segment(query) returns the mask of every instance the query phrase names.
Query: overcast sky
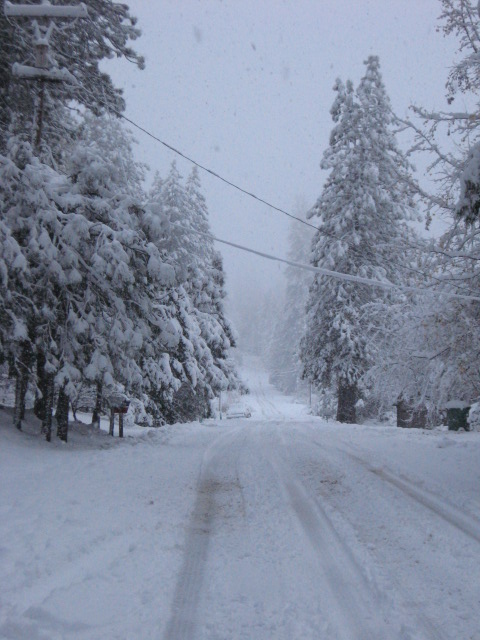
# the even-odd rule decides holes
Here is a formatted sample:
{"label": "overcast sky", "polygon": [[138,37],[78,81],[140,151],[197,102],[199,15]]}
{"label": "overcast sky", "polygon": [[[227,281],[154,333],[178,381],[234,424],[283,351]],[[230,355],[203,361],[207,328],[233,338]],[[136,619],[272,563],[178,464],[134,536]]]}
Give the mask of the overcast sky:
{"label": "overcast sky", "polygon": [[[396,113],[406,115],[410,104],[445,110],[445,81],[456,50],[456,43],[436,32],[441,5],[437,0],[126,0],[144,35],[134,45],[146,58],[146,70],[139,71],[124,60],[107,65],[116,84],[124,89],[127,103],[126,115],[203,164],[281,208],[293,210],[299,197],[312,206],[319,195],[326,174],[318,166],[332,127],[329,111],[334,97],[332,87],[336,78],[352,79],[356,86],[364,71],[363,62],[370,54],[379,55],[386,87]],[[210,211],[212,231],[220,237],[274,254],[285,255],[288,219],[228,187],[205,173],[201,177]],[[248,304],[248,290],[277,285],[281,266],[220,246],[225,259],[229,296],[235,303]],[[166,175],[174,154],[137,131],[137,156],[155,170]],[[185,176],[192,167],[179,158],[178,167]]]}

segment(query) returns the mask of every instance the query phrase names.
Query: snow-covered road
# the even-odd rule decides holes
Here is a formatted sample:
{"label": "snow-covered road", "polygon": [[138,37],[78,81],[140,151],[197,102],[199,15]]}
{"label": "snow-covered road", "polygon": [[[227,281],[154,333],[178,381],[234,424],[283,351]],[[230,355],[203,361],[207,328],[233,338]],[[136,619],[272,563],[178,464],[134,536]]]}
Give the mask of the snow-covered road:
{"label": "snow-covered road", "polygon": [[[181,574],[177,593],[181,596],[174,603],[173,620],[179,624],[168,627],[167,638],[193,638],[192,628],[183,626],[195,613],[208,637],[217,638],[384,638],[388,635],[381,615],[377,614],[378,598],[372,591],[361,568],[336,532],[327,515],[296,473],[290,456],[291,442],[278,424],[262,425],[254,423],[217,440],[207,451],[198,488],[199,495],[190,524],[191,535],[186,546],[186,565],[199,568],[193,575]],[[202,562],[207,544],[212,551],[208,562]],[[196,593],[205,593],[201,604]]]}
{"label": "snow-covered road", "polygon": [[113,441],[105,436],[90,438],[76,434],[68,446],[51,446],[13,432],[8,423],[1,427],[0,548],[0,639],[96,639],[225,640],[229,639],[414,640],[480,640],[480,434],[406,431],[385,427],[346,426],[309,417],[305,408],[274,392],[262,374],[249,374],[253,394],[246,399],[253,418],[177,426]]}

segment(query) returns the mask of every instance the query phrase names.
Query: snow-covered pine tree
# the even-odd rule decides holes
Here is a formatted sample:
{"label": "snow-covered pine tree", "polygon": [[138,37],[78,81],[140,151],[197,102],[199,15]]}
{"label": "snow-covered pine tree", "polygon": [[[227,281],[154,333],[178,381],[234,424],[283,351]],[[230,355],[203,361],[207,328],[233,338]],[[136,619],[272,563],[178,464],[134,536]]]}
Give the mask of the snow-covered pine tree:
{"label": "snow-covered pine tree", "polygon": [[0,271],[1,275],[0,296],[0,344],[2,364],[8,362],[11,377],[15,378],[15,398],[14,425],[20,429],[24,411],[27,387],[32,375],[32,356],[34,352],[34,336],[32,332],[36,310],[32,297],[32,283],[27,262],[22,246],[24,233],[20,219],[24,195],[22,191],[29,191],[27,181],[21,181],[22,164],[28,160],[28,151],[17,147],[12,139],[9,156],[0,156],[0,187],[2,195],[0,202]]}
{"label": "snow-covered pine tree", "polygon": [[[90,139],[87,143],[79,142],[71,157],[69,177],[59,174],[35,157],[29,144],[12,138],[8,157],[1,157],[0,168],[2,236],[1,339],[3,353],[17,379],[16,423],[19,427],[27,379],[36,380],[44,401],[42,416],[46,436],[50,440],[54,384],[58,390],[57,423],[59,437],[66,439],[68,428],[68,403],[80,382],[88,380],[102,392],[120,387],[140,399],[151,390],[152,380],[161,383],[163,391],[177,385],[168,358],[176,349],[182,335],[177,311],[172,315],[170,305],[162,302],[162,296],[169,295],[175,281],[175,271],[164,259],[158,247],[147,238],[142,226],[143,210],[132,194],[137,187],[128,185],[112,150],[117,148],[123,157],[128,147],[112,123],[110,134],[117,144],[104,151]],[[32,362],[34,355],[37,359],[36,372]]]}
{"label": "snow-covered pine tree", "polygon": [[[313,242],[311,264],[357,276],[398,282],[400,276],[398,266],[404,246],[407,220],[412,216],[412,201],[408,177],[409,165],[397,146],[392,129],[394,120],[381,76],[378,58],[371,55],[366,62],[366,72],[355,94],[352,82],[337,81],[334,88],[337,93],[331,112],[335,125],[330,137],[330,145],[324,154],[321,167],[330,171],[321,196],[309,214],[319,227]],[[362,377],[370,365],[371,357],[367,333],[362,321],[366,305],[379,298],[389,299],[384,291],[352,282],[315,275],[307,304],[307,327],[301,343],[301,356],[304,366],[304,376],[317,386],[333,388],[337,398],[337,421],[354,422]]]}
{"label": "snow-covered pine tree", "polygon": [[213,241],[208,236],[211,232],[209,222],[209,216],[206,201],[201,189],[201,183],[198,168],[194,166],[187,179],[185,188],[186,206],[186,216],[188,216],[189,222],[194,233],[192,239],[196,246],[195,254],[194,258],[200,272],[205,272],[208,265],[212,263],[216,252],[214,248]]}
{"label": "snow-covered pine tree", "polygon": [[157,178],[149,194],[149,203],[158,203],[168,229],[159,244],[168,254],[171,261],[182,271],[183,279],[186,280],[189,269],[193,268],[198,261],[198,246],[201,241],[192,231],[192,224],[187,205],[187,196],[182,182],[182,178],[177,168],[176,161],[172,161],[168,176],[162,181]]}
{"label": "snow-covered pine tree", "polygon": [[[53,379],[63,375],[59,396],[65,418],[66,397],[63,386],[72,383],[79,370],[74,368],[69,371],[77,351],[73,326],[70,322],[69,307],[73,284],[85,285],[75,255],[77,239],[64,237],[72,223],[72,210],[65,203],[65,194],[68,190],[64,176],[56,175],[34,160],[31,150],[25,143],[16,146],[23,152],[13,152],[8,140],[33,139],[35,133],[32,125],[38,105],[39,84],[15,80],[11,75],[13,62],[32,64],[34,52],[31,35],[31,19],[17,19],[14,24],[6,19],[2,10],[0,17],[0,55],[2,62],[0,89],[0,152],[7,154],[4,165],[7,171],[15,167],[22,186],[11,199],[6,185],[0,186],[1,205],[7,215],[17,207],[22,211],[20,219],[25,228],[18,234],[18,223],[12,220],[11,235],[19,237],[24,260],[35,283],[35,295],[27,296],[34,310],[29,323],[30,360],[33,354],[32,345],[36,347],[37,362],[36,371],[43,398],[35,405],[44,422],[51,422],[51,411],[43,405],[53,397]],[[120,92],[114,87],[109,76],[99,70],[99,62],[105,57],[122,56],[143,67],[143,60],[128,46],[128,42],[137,38],[140,34],[126,6],[109,0],[93,0],[89,5],[89,20],[77,22],[74,29],[57,29],[50,49],[51,65],[58,64],[75,76],[77,83],[61,83],[45,88],[45,104],[42,112],[43,132],[41,157],[51,165],[65,167],[65,158],[69,157],[76,124],[64,106],[71,99],[100,113],[106,106],[121,110],[125,107]],[[27,386],[19,381],[20,366],[14,365],[9,369],[16,374],[21,408]],[[66,439],[67,420],[62,420],[59,435]],[[30,221],[27,225],[22,217],[24,208],[29,208]],[[38,326],[48,329],[46,337],[38,333]],[[14,361],[26,363],[26,358],[17,356]],[[50,424],[44,427],[50,438]],[[77,283],[69,282],[69,277],[77,278]],[[14,170],[8,177],[14,180]],[[28,340],[21,343],[27,348]],[[33,373],[29,364],[28,373]]]}
{"label": "snow-covered pine tree", "polygon": [[[79,261],[75,246],[68,242],[68,227],[76,222],[62,209],[62,193],[68,191],[68,179],[37,160],[30,145],[14,137],[9,141],[8,156],[2,158],[0,177],[1,195],[0,203],[2,218],[8,231],[6,238],[15,240],[17,249],[21,252],[13,262],[6,263],[8,279],[2,292],[3,306],[10,320],[4,327],[2,346],[18,364],[13,368],[17,379],[15,418],[17,428],[22,414],[27,377],[32,377],[34,357],[41,353],[45,380],[44,397],[46,408],[42,416],[44,433],[50,440],[54,377],[63,366],[63,374],[73,381],[79,373],[72,364],[71,354],[76,345],[75,330],[68,313],[69,302],[82,279],[79,269]],[[16,307],[15,302],[20,297],[23,302],[23,310]]]}
{"label": "snow-covered pine tree", "polygon": [[85,342],[83,375],[97,387],[97,406],[101,392],[107,394],[119,386],[128,393],[145,403],[155,421],[162,420],[161,409],[155,406],[155,397],[171,393],[178,385],[179,372],[175,373],[175,352],[182,337],[178,314],[178,298],[174,287],[176,279],[174,266],[167,263],[163,250],[156,244],[162,228],[162,216],[157,215],[154,226],[141,201],[142,191],[143,167],[134,161],[130,135],[122,128],[119,120],[108,118],[87,120],[82,134],[84,138],[73,155],[70,173],[74,183],[67,202],[91,223],[90,242],[84,249],[85,261],[94,268],[87,279],[89,287],[88,316],[88,338]]}
{"label": "snow-covered pine tree", "polygon": [[[69,178],[50,169],[34,159],[31,148],[26,143],[23,155],[9,149],[9,157],[2,157],[1,211],[4,212],[2,234],[5,241],[1,308],[5,317],[2,350],[12,364],[11,370],[19,380],[19,399],[25,396],[25,379],[34,373],[49,408],[43,407],[42,418],[50,422],[54,383],[60,393],[57,417],[63,423],[59,435],[66,438],[68,398],[74,394],[79,383],[88,380],[96,384],[98,401],[107,387],[119,386],[149,402],[157,394],[167,395],[178,388],[179,381],[189,379],[194,384],[203,376],[203,369],[212,368],[212,358],[193,319],[191,304],[182,288],[174,286],[183,248],[178,244],[176,256],[165,262],[165,249],[150,238],[146,211],[141,207],[143,168],[132,160],[129,136],[115,130],[118,123],[108,117],[101,121],[87,113],[79,130],[76,122],[68,121],[67,128],[75,129],[75,136],[67,135],[60,125],[66,122],[63,104],[70,97],[101,113],[104,100],[120,111],[124,107],[120,92],[114,88],[108,76],[98,71],[98,63],[105,56],[122,55],[142,66],[143,62],[126,44],[139,35],[126,6],[104,0],[93,0],[89,5],[90,19],[85,29],[59,34],[54,46],[58,61],[80,80],[72,95],[72,86],[52,90],[46,98],[49,106],[45,135],[60,167],[68,170]],[[34,97],[25,92],[25,105],[8,82],[0,87],[1,136],[18,128],[27,131],[23,124],[29,121],[34,109]],[[30,42],[28,37],[15,39],[2,13],[0,27],[7,35],[2,41],[7,67],[12,61],[28,62]],[[33,335],[24,309],[16,303],[23,288],[35,282],[35,296],[27,292],[25,299],[32,299]],[[36,367],[21,365],[27,361],[22,355],[23,347],[38,358]],[[29,227],[24,220],[23,210],[29,210]],[[18,295],[12,297],[12,282]],[[3,46],[7,40],[17,47]],[[70,57],[73,48],[80,54]],[[85,46],[95,41],[94,49]]]}
{"label": "snow-covered pine tree", "polygon": [[220,390],[238,386],[239,382],[231,356],[231,349],[234,344],[233,330],[225,315],[223,303],[225,292],[222,260],[209,237],[208,211],[197,171],[193,170],[184,187],[174,161],[167,177],[163,181],[157,173],[149,196],[150,220],[149,224],[152,231],[157,221],[155,216],[162,216],[163,225],[157,229],[156,241],[171,265],[175,268],[182,284],[177,284],[169,300],[176,305],[176,317],[182,330],[176,360],[183,374],[182,384],[177,390],[164,396],[163,405],[168,408],[169,421],[187,420],[207,416],[210,411],[210,401]]}
{"label": "snow-covered pine tree", "polygon": [[[297,392],[301,386],[302,365],[299,357],[300,341],[305,329],[305,306],[307,301],[309,287],[312,279],[310,273],[293,267],[288,267],[285,271],[287,283],[285,295],[285,303],[283,313],[279,314],[274,329],[269,356],[270,381],[285,393],[291,394]],[[309,263],[312,238],[312,229],[293,220],[289,232],[289,248],[288,257],[292,262]],[[296,215],[304,219],[308,207],[303,202],[296,205]]]}
{"label": "snow-covered pine tree", "polygon": [[215,249],[210,230],[207,205],[201,187],[198,169],[194,167],[187,181],[186,188],[187,207],[193,233],[197,240],[195,268],[191,270],[188,289],[193,305],[197,311],[202,335],[212,355],[215,369],[211,374],[210,386],[216,395],[223,389],[237,388],[240,383],[231,354],[231,349],[235,347],[234,329],[225,314],[224,301],[226,294],[222,255]]}
{"label": "snow-covered pine tree", "polygon": [[145,199],[144,185],[145,177],[148,166],[134,158],[133,148],[137,141],[129,129],[125,128],[121,119],[111,114],[105,114],[97,116],[87,111],[83,116],[81,121],[75,132],[76,147],[81,146],[85,148],[92,147],[97,148],[101,154],[101,160],[105,165],[109,165],[109,170],[111,178],[111,184],[115,184],[120,190],[123,198],[130,197],[137,205]]}
{"label": "snow-covered pine tree", "polygon": [[181,337],[172,356],[174,360],[173,370],[177,372],[180,385],[175,389],[159,395],[159,403],[168,422],[183,421],[201,417],[206,413],[208,402],[205,401],[212,395],[210,383],[214,370],[213,357],[202,335],[198,311],[192,301],[191,292],[201,287],[201,275],[198,267],[202,262],[202,239],[192,231],[192,216],[187,203],[187,195],[175,162],[173,162],[167,177],[163,181],[157,174],[149,195],[149,213],[145,221],[156,244],[177,274],[177,284],[169,294],[166,304],[170,304],[170,312],[175,320]]}

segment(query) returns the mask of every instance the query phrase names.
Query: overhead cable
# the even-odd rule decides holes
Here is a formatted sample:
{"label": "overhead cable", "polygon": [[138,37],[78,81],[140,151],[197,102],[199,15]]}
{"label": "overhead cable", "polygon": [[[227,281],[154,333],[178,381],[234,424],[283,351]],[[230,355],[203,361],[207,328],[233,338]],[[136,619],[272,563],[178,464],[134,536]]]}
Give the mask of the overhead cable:
{"label": "overhead cable", "polygon": [[[416,287],[400,285],[395,284],[389,281],[382,281],[369,278],[331,270],[293,261],[255,250],[233,242],[218,238],[210,234],[193,229],[189,229],[197,234],[215,241],[269,260],[279,262],[295,268],[304,270],[341,280],[387,289],[405,292],[428,293],[434,293],[438,295],[438,289],[432,290]],[[480,302],[480,297],[471,295],[461,294],[445,291],[440,292],[447,297],[464,300]]]}
{"label": "overhead cable", "polygon": [[[323,236],[336,241],[346,241],[327,231],[271,203],[234,183],[190,157],[161,139],[114,108],[105,101],[99,100],[110,112],[123,119],[134,127],[173,152],[199,168],[228,185],[272,209],[283,214],[296,221],[318,232]],[[398,267],[413,272],[419,272],[410,266],[395,262]],[[360,251],[352,244],[348,242],[350,251],[357,255],[361,255]]]}
{"label": "overhead cable", "polygon": [[272,204],[260,197],[230,181],[219,174],[198,162],[164,141],[123,114],[114,109],[110,106],[105,104],[110,110],[133,126],[189,162],[218,179],[228,185],[272,209],[285,215],[317,231],[324,233],[321,229],[305,220],[277,206]]}

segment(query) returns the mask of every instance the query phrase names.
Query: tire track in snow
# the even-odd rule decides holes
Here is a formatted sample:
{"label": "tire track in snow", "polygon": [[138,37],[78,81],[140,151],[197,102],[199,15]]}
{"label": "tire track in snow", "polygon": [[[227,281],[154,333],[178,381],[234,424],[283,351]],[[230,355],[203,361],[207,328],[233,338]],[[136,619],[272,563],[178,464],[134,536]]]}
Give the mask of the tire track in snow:
{"label": "tire track in snow", "polygon": [[[416,608],[410,613],[415,621],[417,632],[422,634],[422,637],[432,638],[430,640],[450,640],[438,624],[425,615],[420,609]],[[311,432],[299,425],[305,437],[304,444],[313,445],[316,449],[320,449],[323,455],[328,454],[328,460],[332,455],[346,455],[362,466],[366,470],[375,473],[376,469],[372,468],[368,462],[354,454],[348,452],[341,448],[328,446],[311,439]],[[395,587],[396,596],[395,601],[398,598],[406,604],[409,600],[409,595],[393,576],[389,576]],[[411,638],[410,631],[406,630],[405,635],[400,637]],[[318,505],[318,499],[313,497],[313,498]],[[417,638],[417,634],[413,637]],[[345,443],[347,447],[350,446]],[[397,480],[401,481],[398,477]]]}
{"label": "tire track in snow", "polygon": [[381,468],[372,467],[367,461],[353,454],[347,453],[349,457],[366,468],[367,470],[396,488],[422,506],[428,509],[436,515],[441,518],[478,543],[480,543],[480,522],[472,517],[466,515],[459,510],[426,491],[418,489],[414,484],[407,480],[401,478],[391,472]]}
{"label": "tire track in snow", "polygon": [[268,397],[263,382],[259,381],[254,393],[256,399],[260,407],[262,413],[262,417],[266,420],[279,420],[277,419],[285,420],[285,416],[275,405]]}
{"label": "tire track in snow", "polygon": [[284,489],[271,463],[270,456],[265,454],[275,442],[278,423],[259,421],[244,426],[245,435],[243,443],[238,442],[236,454],[238,473],[242,489],[246,514],[241,522],[239,516],[243,507],[239,495],[235,513],[230,508],[226,520],[219,521],[214,534],[215,545],[219,544],[218,553],[210,558],[207,569],[209,578],[208,599],[210,603],[202,637],[218,640],[230,639],[257,640],[312,638],[327,640],[340,640],[328,615],[331,597],[318,589],[318,574],[315,570],[316,563],[308,544],[298,530],[296,517],[292,510]]}
{"label": "tire track in snow", "polygon": [[[187,529],[183,562],[178,576],[171,607],[171,612],[164,635],[164,640],[194,640],[197,635],[198,612],[203,591],[203,586],[210,545],[221,494],[232,490],[232,488],[241,490],[240,485],[222,478],[216,472],[218,458],[222,458],[231,441],[240,429],[236,429],[217,438],[204,454],[194,505]],[[243,505],[243,494],[241,498]]]}
{"label": "tire track in snow", "polygon": [[203,479],[197,489],[197,496],[191,518],[185,543],[185,557],[177,581],[171,609],[171,615],[164,636],[165,640],[193,640],[195,636],[197,612],[199,604],[204,575],[204,569],[207,559],[213,520],[215,485]]}
{"label": "tire track in snow", "polygon": [[[330,592],[331,609],[326,613],[332,618],[337,630],[339,640],[384,640],[392,637],[392,630],[385,621],[380,609],[379,595],[373,591],[350,549],[338,534],[331,521],[318,502],[312,498],[283,457],[276,459],[271,454],[269,461],[285,491],[286,495],[298,522],[314,552],[324,579],[321,586]],[[282,434],[280,434],[281,446],[287,447]]]}
{"label": "tire track in snow", "polygon": [[[368,471],[397,489],[403,494],[412,499],[421,506],[426,508],[476,542],[480,544],[480,520],[471,515],[467,515],[459,509],[443,500],[434,494],[424,489],[420,489],[412,482],[382,467],[375,467],[368,461],[358,455],[337,447],[328,447],[331,452],[347,455],[350,459],[359,464]],[[325,445],[312,440],[311,444],[325,452]],[[344,443],[347,448],[352,448],[350,444]]]}

